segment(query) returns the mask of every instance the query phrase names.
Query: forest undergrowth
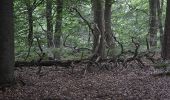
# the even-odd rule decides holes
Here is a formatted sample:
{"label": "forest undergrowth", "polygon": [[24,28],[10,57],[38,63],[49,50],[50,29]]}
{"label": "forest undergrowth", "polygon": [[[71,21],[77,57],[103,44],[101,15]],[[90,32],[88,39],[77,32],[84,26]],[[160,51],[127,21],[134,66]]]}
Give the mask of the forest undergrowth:
{"label": "forest undergrowth", "polygon": [[[95,67],[91,67],[91,72],[87,71],[85,64],[78,64],[74,65],[74,69],[60,66],[51,66],[47,67],[43,66],[40,73],[37,73],[39,67],[28,67],[18,68],[15,70],[16,82],[15,86],[8,87],[0,91],[0,99],[3,100],[164,100],[170,98],[170,78],[168,75],[158,74],[164,72],[160,69],[155,69],[153,65],[148,62],[144,62],[146,67],[140,67],[136,62],[132,61],[126,67],[121,65],[115,67],[113,63],[105,64],[110,67],[109,69],[105,68],[101,69]],[[106,62],[101,63],[104,65]]]}

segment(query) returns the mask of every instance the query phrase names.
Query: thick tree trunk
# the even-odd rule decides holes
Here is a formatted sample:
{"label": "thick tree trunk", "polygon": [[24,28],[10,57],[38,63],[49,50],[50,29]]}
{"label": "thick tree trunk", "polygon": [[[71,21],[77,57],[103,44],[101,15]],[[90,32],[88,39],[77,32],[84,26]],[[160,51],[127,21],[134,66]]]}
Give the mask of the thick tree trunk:
{"label": "thick tree trunk", "polygon": [[113,2],[112,0],[105,0],[105,17],[104,15],[105,19],[105,39],[107,43],[108,46],[110,46],[114,45],[113,33],[111,27],[111,14],[112,16],[111,10]]}
{"label": "thick tree trunk", "polygon": [[165,26],[164,40],[163,45],[163,51],[162,49],[163,58],[166,59],[170,60],[170,1],[168,0],[167,1],[166,15]]}
{"label": "thick tree trunk", "polygon": [[13,24],[13,0],[1,0],[0,3],[0,13],[1,11],[0,18],[0,54],[1,52],[0,57],[0,85],[8,83],[13,81],[14,79],[14,41]]}
{"label": "thick tree trunk", "polygon": [[94,55],[101,56],[99,57],[104,57],[105,55],[105,48],[104,37],[105,37],[104,33],[105,29],[104,16],[104,1],[102,0],[92,0],[92,4],[94,13],[94,31],[93,46],[93,51]]}
{"label": "thick tree trunk", "polygon": [[61,44],[61,40],[62,30],[61,32],[62,24],[62,19],[63,5],[63,0],[56,0],[57,9],[55,10],[57,11],[56,18],[55,32],[54,37],[54,43],[56,48],[59,48]]}
{"label": "thick tree trunk", "polygon": [[150,8],[149,6],[150,11],[150,15],[149,18],[150,16],[149,21],[150,21],[149,24],[150,25],[149,28],[149,42],[151,47],[158,45],[157,44],[157,1],[155,0],[149,0],[149,4]]}
{"label": "thick tree trunk", "polygon": [[52,17],[52,0],[46,0],[46,14],[47,28],[47,44],[49,48],[52,47],[53,47],[53,30]]}

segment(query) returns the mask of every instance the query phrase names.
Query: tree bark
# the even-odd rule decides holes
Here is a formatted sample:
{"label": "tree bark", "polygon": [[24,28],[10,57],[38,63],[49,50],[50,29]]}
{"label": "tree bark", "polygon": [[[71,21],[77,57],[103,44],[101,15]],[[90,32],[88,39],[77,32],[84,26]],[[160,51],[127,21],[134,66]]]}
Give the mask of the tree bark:
{"label": "tree bark", "polygon": [[113,33],[111,27],[111,14],[112,16],[111,10],[113,2],[112,0],[105,0],[105,17],[104,15],[105,19],[105,39],[107,43],[108,46],[110,46],[114,45]]}
{"label": "tree bark", "polygon": [[99,56],[103,58],[105,55],[105,48],[104,37],[105,37],[104,33],[105,29],[104,14],[104,1],[102,0],[92,0],[92,6],[94,14],[94,30],[93,45],[93,54]]}
{"label": "tree bark", "polygon": [[149,22],[150,20],[149,25],[149,42],[151,47],[153,47],[157,45],[157,1],[155,0],[149,0],[149,7],[150,11]]}
{"label": "tree bark", "polygon": [[29,0],[27,1],[26,2],[27,9],[28,19],[29,28],[28,39],[28,45],[31,46],[33,41],[33,11],[34,9],[32,5],[31,6],[31,1]]}
{"label": "tree bark", "polygon": [[162,52],[163,56],[163,59],[167,59],[170,60],[170,1],[168,0],[167,1],[166,15],[165,24],[165,30],[164,37],[163,48]]}
{"label": "tree bark", "polygon": [[[158,19],[159,31],[160,35],[160,39],[161,51],[163,50],[163,37],[164,33],[162,21],[162,16],[164,3],[164,0],[157,0],[157,7]],[[162,54],[161,55],[162,57]]]}
{"label": "tree bark", "polygon": [[13,0],[1,0],[0,3],[0,13],[1,11],[0,18],[0,54],[1,52],[0,57],[0,85],[9,83],[13,81],[14,79],[14,42],[13,19]]}
{"label": "tree bark", "polygon": [[54,43],[56,48],[59,48],[61,44],[61,40],[62,30],[61,32],[62,24],[62,19],[63,5],[63,0],[56,0],[57,9],[55,10],[57,11],[56,18],[55,32],[54,37]]}
{"label": "tree bark", "polygon": [[46,0],[46,15],[47,29],[47,44],[49,48],[52,47],[53,47],[53,30],[52,17],[52,0]]}

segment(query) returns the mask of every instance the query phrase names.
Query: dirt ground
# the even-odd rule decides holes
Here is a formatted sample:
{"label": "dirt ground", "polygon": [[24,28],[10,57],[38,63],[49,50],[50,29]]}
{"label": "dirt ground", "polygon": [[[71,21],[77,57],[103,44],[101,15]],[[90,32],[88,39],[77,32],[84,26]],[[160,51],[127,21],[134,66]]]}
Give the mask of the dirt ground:
{"label": "dirt ground", "polygon": [[0,91],[0,100],[170,100],[170,76],[155,76],[153,75],[162,71],[156,70],[152,67],[141,68],[134,65],[126,68],[122,67],[113,67],[113,69],[109,71],[105,70],[102,70],[89,73],[89,72],[85,73],[81,70],[75,69],[72,74],[71,69],[58,67],[57,70],[54,66],[48,67],[43,67],[41,73],[37,75],[36,73],[38,69],[36,68],[25,68],[16,70],[15,73],[17,80],[22,80],[25,84],[24,86],[18,81],[17,85],[7,88],[5,92]]}

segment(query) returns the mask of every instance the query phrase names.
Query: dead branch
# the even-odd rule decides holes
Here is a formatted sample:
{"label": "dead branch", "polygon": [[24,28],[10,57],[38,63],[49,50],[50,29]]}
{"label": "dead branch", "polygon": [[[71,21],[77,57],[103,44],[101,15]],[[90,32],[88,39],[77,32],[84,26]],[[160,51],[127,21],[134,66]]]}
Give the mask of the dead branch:
{"label": "dead branch", "polygon": [[114,35],[113,37],[114,39],[118,44],[119,46],[120,44],[121,50],[121,55],[124,51],[123,44],[119,41],[117,39]]}

